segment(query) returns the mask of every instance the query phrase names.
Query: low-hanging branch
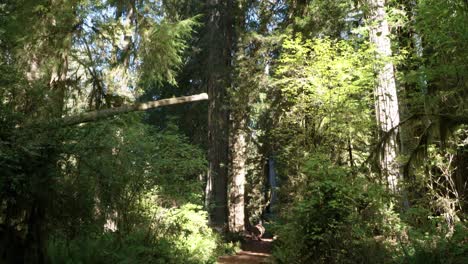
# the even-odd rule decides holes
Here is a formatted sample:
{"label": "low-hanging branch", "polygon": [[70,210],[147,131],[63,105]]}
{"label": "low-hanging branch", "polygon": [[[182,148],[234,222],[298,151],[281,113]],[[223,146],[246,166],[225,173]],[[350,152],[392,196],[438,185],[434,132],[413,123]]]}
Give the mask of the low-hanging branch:
{"label": "low-hanging branch", "polygon": [[67,116],[61,119],[62,123],[66,126],[69,126],[78,124],[83,123],[96,121],[102,119],[116,115],[121,114],[137,111],[142,111],[150,109],[157,108],[163,106],[174,105],[184,103],[199,101],[208,99],[207,93],[201,93],[201,94],[179,97],[158,100],[142,103],[136,103],[132,105],[126,105],[119,107],[93,111],[71,116]]}

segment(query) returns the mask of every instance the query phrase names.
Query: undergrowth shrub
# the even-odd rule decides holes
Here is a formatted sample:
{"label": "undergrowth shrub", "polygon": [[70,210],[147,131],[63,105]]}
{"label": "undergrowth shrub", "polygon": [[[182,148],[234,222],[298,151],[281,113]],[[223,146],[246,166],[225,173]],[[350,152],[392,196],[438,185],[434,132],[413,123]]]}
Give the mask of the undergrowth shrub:
{"label": "undergrowth shrub", "polygon": [[[303,188],[296,194],[290,210],[281,215],[280,220],[276,227],[278,238],[275,242],[273,255],[278,263],[377,263],[384,263],[388,257],[384,244],[373,238],[374,233],[383,232],[375,227],[379,225],[374,223],[382,220],[377,210],[380,202],[374,197],[382,191],[375,186],[366,185],[364,180],[352,174],[346,168],[335,166],[323,156],[318,156],[308,161],[304,170]],[[363,217],[368,217],[368,221],[364,221]]]}
{"label": "undergrowth shrub", "polygon": [[409,239],[407,246],[408,255],[401,259],[399,262],[403,263],[420,264],[436,264],[440,263],[457,264],[468,263],[468,228],[465,223],[461,222],[455,225],[453,234],[449,238],[445,232],[440,229],[440,222],[431,228],[411,228],[409,232]]}
{"label": "undergrowth shrub", "polygon": [[[221,238],[208,227],[207,213],[201,208],[203,189],[198,176],[207,169],[206,162],[202,150],[189,142],[187,138],[180,133],[175,125],[170,125],[160,131],[138,122],[141,117],[137,115],[128,115],[101,122],[91,124],[81,130],[72,130],[70,138],[75,138],[67,147],[69,154],[61,158],[61,166],[66,173],[58,183],[63,191],[55,205],[62,209],[50,217],[54,224],[48,243],[48,255],[52,263],[211,263],[232,246],[223,244]],[[95,138],[103,139],[96,143]]]}
{"label": "undergrowth shrub", "polygon": [[220,237],[207,226],[207,214],[198,205],[188,204],[178,208],[153,208],[152,211],[158,214],[153,218],[153,222],[149,223],[146,228],[140,227],[124,234],[118,231],[114,232],[94,233],[85,233],[73,239],[67,239],[57,233],[49,243],[48,252],[52,263],[189,263],[214,263],[218,255],[225,253],[225,247],[221,242]]}
{"label": "undergrowth shrub", "polygon": [[140,230],[129,233],[123,236],[117,233],[89,234],[82,235],[71,240],[67,240],[63,237],[55,236],[49,243],[48,253],[50,258],[51,263],[126,263],[177,263],[177,261],[183,261],[182,255],[172,245],[171,241],[164,239],[156,239],[144,231]]}
{"label": "undergrowth shrub", "polygon": [[291,203],[282,205],[283,209],[274,227],[277,238],[274,243],[273,256],[278,263],[410,263],[419,264],[454,263],[468,263],[468,228],[463,220],[456,223],[454,229],[449,228],[446,217],[435,212],[429,207],[422,204],[414,204],[408,208],[398,208],[398,197],[394,197],[378,183],[373,182],[359,173],[354,173],[345,167],[335,165],[324,156],[316,155],[305,164],[302,177],[296,185],[301,187],[289,195],[293,198]]}

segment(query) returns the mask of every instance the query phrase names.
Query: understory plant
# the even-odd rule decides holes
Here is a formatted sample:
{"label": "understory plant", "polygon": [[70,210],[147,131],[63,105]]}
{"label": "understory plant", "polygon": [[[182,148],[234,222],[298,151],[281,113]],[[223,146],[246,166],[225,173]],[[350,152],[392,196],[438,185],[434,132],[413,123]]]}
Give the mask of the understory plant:
{"label": "understory plant", "polygon": [[[303,166],[302,176],[296,184],[301,187],[289,195],[293,196],[291,204],[282,204],[283,211],[275,225],[275,231],[278,237],[274,244],[273,256],[278,263],[443,263],[466,263],[468,254],[468,229],[462,217],[449,226],[444,211],[438,211],[421,197],[407,209],[398,205],[401,198],[396,195],[390,195],[386,189],[361,172],[354,171],[346,167],[333,164],[326,155],[316,153]],[[430,199],[435,196],[426,195],[424,199]]]}

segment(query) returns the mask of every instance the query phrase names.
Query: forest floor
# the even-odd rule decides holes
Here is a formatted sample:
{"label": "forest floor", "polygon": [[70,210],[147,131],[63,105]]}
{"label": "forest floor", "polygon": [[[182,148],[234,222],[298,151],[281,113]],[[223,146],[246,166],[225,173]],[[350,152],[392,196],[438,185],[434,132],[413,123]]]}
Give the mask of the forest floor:
{"label": "forest floor", "polygon": [[227,264],[242,263],[249,264],[266,263],[270,263],[269,259],[271,255],[272,239],[265,238],[260,241],[256,240],[248,240],[244,243],[243,243],[241,248],[242,250],[235,255],[231,256],[223,256],[218,259],[218,264]]}

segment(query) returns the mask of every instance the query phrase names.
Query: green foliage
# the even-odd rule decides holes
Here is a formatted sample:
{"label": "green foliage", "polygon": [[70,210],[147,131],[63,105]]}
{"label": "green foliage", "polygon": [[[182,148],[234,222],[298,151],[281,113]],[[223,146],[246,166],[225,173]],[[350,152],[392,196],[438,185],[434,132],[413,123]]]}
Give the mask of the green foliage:
{"label": "green foliage", "polygon": [[330,0],[317,0],[315,1],[308,1],[302,2],[290,1],[292,6],[289,11],[294,13],[293,20],[294,18],[292,25],[294,30],[301,32],[306,36],[322,36],[322,35],[338,37],[343,32],[348,29],[350,22],[350,18],[359,18],[360,14],[356,13],[354,9],[356,2],[348,0],[340,0],[336,1]]}
{"label": "green foliage", "polygon": [[379,192],[376,186],[370,184],[350,173],[344,168],[333,165],[324,155],[316,154],[306,164],[302,181],[303,189],[296,194],[290,210],[282,214],[282,224],[277,229],[278,239],[275,243],[274,257],[281,263],[366,263],[385,262],[387,258],[384,245],[374,240],[373,236],[375,232],[382,232],[382,216],[372,218],[372,214],[378,215],[379,202],[377,196]]}
{"label": "green foliage", "polygon": [[468,260],[468,247],[467,243],[468,229],[465,224],[460,223],[455,226],[455,233],[449,238],[445,237],[445,233],[431,234],[427,232],[425,233],[411,233],[411,255],[405,261],[408,263],[413,263],[417,264],[422,263],[426,263],[430,264],[435,263],[466,263]]}
{"label": "green foliage", "polygon": [[[71,222],[79,216],[84,220],[84,211],[67,205],[72,204],[85,207],[89,217],[94,218],[94,206],[101,207],[102,218],[114,211],[118,211],[124,228],[132,228],[128,224],[134,225],[138,223],[141,215],[141,202],[145,194],[151,191],[157,195],[160,204],[167,206],[176,206],[189,202],[201,204],[202,185],[198,180],[198,175],[206,169],[206,162],[200,150],[188,143],[186,138],[177,133],[177,127],[171,126],[161,132],[157,132],[149,126],[142,124],[137,115],[126,115],[109,121],[90,124],[79,129],[71,129],[65,145],[65,150],[58,162],[63,175],[58,179],[56,188],[62,198],[58,201],[56,206],[64,207],[66,214],[62,211],[58,216],[62,222],[64,215],[69,215]],[[73,203],[76,199],[81,203]]]}
{"label": "green foliage", "polygon": [[[159,234],[172,234],[175,247],[186,254],[185,263],[203,263],[214,262],[217,255],[218,245],[217,243],[219,239],[212,229],[207,226],[207,213],[201,209],[201,206],[191,204],[187,204],[178,209],[172,210],[172,212],[167,212],[168,216],[166,219],[167,222],[166,231]],[[167,235],[162,236],[167,238]]]}
{"label": "green foliage", "polygon": [[[268,114],[272,120],[268,124],[264,140],[271,148],[278,161],[277,168],[281,181],[279,206],[283,211],[277,224],[278,239],[274,254],[280,263],[442,263],[444,254],[448,263],[464,263],[466,252],[466,232],[464,220],[464,197],[459,195],[466,192],[461,174],[466,174],[466,138],[463,118],[449,118],[465,116],[466,108],[466,59],[466,4],[461,1],[422,1],[389,1],[386,5],[389,23],[394,34],[391,39],[394,55],[391,59],[397,66],[401,120],[414,114],[419,117],[423,113],[428,114],[421,119],[414,118],[400,127],[402,151],[406,151],[399,161],[409,162],[402,172],[405,176],[401,195],[410,202],[403,206],[387,193],[367,157],[376,151],[368,146],[375,143],[374,108],[373,103],[374,73],[372,66],[383,62],[373,59],[373,50],[363,40],[363,28],[349,30],[357,35],[349,34],[340,14],[345,10],[349,26],[358,27],[360,16],[367,13],[365,2],[359,7],[363,13],[350,12],[350,2],[340,1],[324,7],[325,0],[306,4],[295,1],[291,10],[296,14],[317,14],[303,18],[294,17],[295,30],[316,38],[304,39],[296,32],[285,38],[279,58],[275,62],[275,77],[268,95],[272,102]],[[331,22],[319,15],[330,10],[336,20]],[[347,40],[330,40],[329,36],[339,35]],[[340,35],[332,30],[337,24]]]}
{"label": "green foliage", "polygon": [[128,233],[115,232],[107,233],[83,233],[70,240],[57,234],[49,243],[49,253],[52,263],[173,263],[214,263],[217,255],[224,252],[220,245],[220,239],[207,225],[207,213],[201,210],[200,206],[189,204],[185,205],[180,208],[173,208],[169,209],[157,206],[156,203],[148,204],[147,212],[153,214],[144,225]]}
{"label": "green foliage", "polygon": [[[293,190],[297,184],[294,179],[301,176],[299,169],[308,158],[310,154],[316,151],[327,149],[332,160],[342,164],[348,163],[352,166],[361,164],[367,156],[368,150],[366,146],[371,140],[372,131],[374,124],[371,111],[372,107],[373,76],[371,48],[366,44],[355,40],[333,40],[326,38],[313,40],[306,40],[299,37],[294,39],[286,38],[282,46],[283,51],[277,65],[271,95],[274,99],[271,108],[274,113],[275,119],[266,132],[265,137],[277,156],[280,177],[288,178],[289,183],[283,189],[286,193]],[[361,147],[353,148],[354,144]],[[351,148],[352,155],[348,155]]]}
{"label": "green foliage", "polygon": [[[201,209],[203,190],[201,176],[207,169],[204,153],[181,134],[175,125],[169,124],[162,131],[145,124],[139,114],[131,114],[110,118],[104,121],[64,127],[60,119],[67,115],[116,106],[136,100],[141,89],[165,82],[175,85],[176,73],[184,63],[183,54],[195,26],[195,19],[180,20],[165,16],[161,1],[97,1],[93,0],[73,1],[8,1],[0,5],[0,234],[0,262],[13,263],[43,262],[47,260],[46,243],[52,262],[59,263],[210,263],[223,250],[218,248],[220,240],[207,225],[206,213]],[[107,102],[109,97],[126,97],[118,102]]]}
{"label": "green foliage", "polygon": [[197,18],[192,18],[175,23],[163,22],[151,28],[143,33],[142,56],[141,79],[143,83],[152,84],[160,84],[163,82],[168,82],[173,85],[177,84],[175,79],[176,71],[180,68],[183,63],[182,53],[187,46],[187,42],[186,41],[193,31],[193,28],[199,25],[195,20]]}
{"label": "green foliage", "polygon": [[123,239],[115,234],[105,234],[94,237],[79,237],[70,241],[59,237],[54,237],[50,242],[48,251],[52,263],[136,263],[178,263],[170,260],[182,260],[177,258],[181,256],[179,252],[174,251],[169,241],[164,239],[158,240],[151,239],[145,232],[127,234]]}
{"label": "green foliage", "polygon": [[[291,111],[305,111],[309,113],[313,112],[326,118],[346,118],[351,115],[358,116],[357,121],[368,122],[367,117],[362,111],[368,111],[368,107],[371,102],[371,96],[373,84],[373,76],[371,51],[366,43],[358,43],[351,41],[325,39],[307,40],[298,37],[294,39],[286,39],[283,44],[283,52],[276,73],[276,85],[280,90],[284,100]],[[334,120],[325,120],[326,123],[343,123],[342,119]],[[329,115],[332,111],[335,115]],[[343,117],[339,114],[348,115]]]}
{"label": "green foliage", "polygon": [[[202,186],[197,176],[206,169],[206,163],[200,150],[187,143],[187,139],[179,134],[175,126],[170,126],[162,132],[157,132],[149,126],[141,123],[138,115],[126,115],[109,121],[90,124],[67,132],[70,136],[65,147],[67,154],[62,156],[59,162],[63,175],[56,186],[58,198],[54,205],[59,209],[60,215],[54,215],[56,229],[54,237],[49,241],[49,253],[54,263],[147,263],[212,263],[218,254],[222,253],[220,240],[207,225],[207,213],[200,209]],[[103,226],[117,231],[102,233]]]}
{"label": "green foliage", "polygon": [[418,14],[416,27],[420,32],[425,41],[424,48],[428,49],[426,60],[427,69],[425,73],[428,79],[437,82],[442,78],[448,80],[451,87],[458,86],[454,79],[456,74],[466,77],[468,69],[466,63],[468,35],[468,30],[465,25],[468,23],[467,9],[466,2],[460,0],[448,1],[422,0],[418,2]]}
{"label": "green foliage", "polygon": [[161,186],[160,193],[169,196],[172,194],[177,194],[176,202],[190,202],[199,204],[202,199],[203,189],[203,183],[199,180],[201,175],[206,172],[207,162],[204,157],[202,150],[188,143],[188,139],[179,132],[176,126],[169,124],[161,134],[154,137],[157,143],[156,150],[165,155],[157,155],[154,165],[157,175],[168,175],[164,177],[158,177],[155,183]]}
{"label": "green foliage", "polygon": [[281,213],[279,220],[275,225],[274,229],[278,237],[275,241],[273,255],[278,263],[465,263],[468,250],[466,238],[468,230],[464,222],[458,222],[453,230],[453,234],[448,232],[446,218],[434,216],[430,208],[414,206],[401,215],[395,212],[389,196],[385,194],[385,190],[377,184],[370,182],[365,178],[355,174],[342,167],[334,165],[322,154],[317,153],[306,163],[300,189],[293,195],[294,199]]}

